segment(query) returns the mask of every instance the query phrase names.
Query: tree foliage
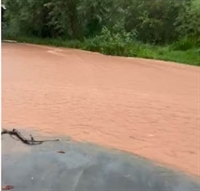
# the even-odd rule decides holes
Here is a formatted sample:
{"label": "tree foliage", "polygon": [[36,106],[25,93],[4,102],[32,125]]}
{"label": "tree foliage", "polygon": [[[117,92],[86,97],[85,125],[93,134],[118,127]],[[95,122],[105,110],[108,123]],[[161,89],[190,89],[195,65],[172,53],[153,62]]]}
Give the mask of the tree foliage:
{"label": "tree foliage", "polygon": [[5,20],[6,18],[7,28],[6,32],[10,35],[27,35],[45,38],[60,38],[82,40],[86,38],[89,39],[96,37],[100,42],[103,34],[105,37],[114,42],[119,41],[119,44],[127,43],[128,38],[129,43],[135,40],[153,44],[162,44],[171,43],[187,37],[199,42],[200,42],[200,0],[144,0],[89,0],[3,0],[6,7]]}
{"label": "tree foliage", "polygon": [[181,36],[185,37],[186,36],[193,39],[199,46],[200,44],[200,1],[198,0],[192,0],[190,3],[186,4],[185,5],[179,14],[178,18],[177,19],[177,30]]}

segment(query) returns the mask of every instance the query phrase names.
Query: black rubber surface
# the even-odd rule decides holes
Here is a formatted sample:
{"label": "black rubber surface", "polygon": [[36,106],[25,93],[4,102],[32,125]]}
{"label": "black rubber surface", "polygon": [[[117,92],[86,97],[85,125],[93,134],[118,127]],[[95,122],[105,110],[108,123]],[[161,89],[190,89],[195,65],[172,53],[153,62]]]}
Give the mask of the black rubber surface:
{"label": "black rubber surface", "polygon": [[[8,135],[4,135],[2,139],[2,186],[8,185],[12,185],[16,191],[195,191],[200,190],[200,185],[197,179],[188,176],[170,169],[159,166],[152,162],[137,156],[122,152],[102,148],[94,145],[63,140],[59,142],[44,143],[44,144],[37,146],[27,146],[22,143],[12,139]],[[63,151],[66,153],[57,153],[57,151]]]}

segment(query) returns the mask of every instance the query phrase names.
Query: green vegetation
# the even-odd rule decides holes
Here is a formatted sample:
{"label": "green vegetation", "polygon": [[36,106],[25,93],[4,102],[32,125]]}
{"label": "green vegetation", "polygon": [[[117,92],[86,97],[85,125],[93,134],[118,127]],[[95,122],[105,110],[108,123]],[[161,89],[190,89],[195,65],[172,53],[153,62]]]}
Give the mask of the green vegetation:
{"label": "green vegetation", "polygon": [[76,48],[87,50],[100,52],[104,54],[124,56],[142,57],[172,61],[196,65],[200,65],[200,0],[141,0],[71,0],[4,0],[7,9],[5,13],[5,22],[3,28],[3,38],[8,38],[17,40],[21,42],[26,42],[39,44],[43,44]]}

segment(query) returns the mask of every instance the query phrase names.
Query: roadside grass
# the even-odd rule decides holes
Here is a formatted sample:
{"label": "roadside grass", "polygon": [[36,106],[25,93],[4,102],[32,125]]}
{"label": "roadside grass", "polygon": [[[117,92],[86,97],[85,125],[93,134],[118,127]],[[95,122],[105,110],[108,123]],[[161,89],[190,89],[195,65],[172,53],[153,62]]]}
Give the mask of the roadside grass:
{"label": "roadside grass", "polygon": [[74,40],[68,41],[70,40],[54,39],[45,39],[34,37],[6,37],[8,38],[3,37],[3,39],[15,40],[19,42],[29,43],[43,45],[47,45],[59,47],[64,47],[80,49],[97,52],[99,52],[103,54],[120,56],[133,57],[138,57],[152,59],[168,61],[170,61],[192,65],[200,66],[200,48],[193,48],[186,50],[175,50],[173,49],[173,45],[169,46],[156,46],[145,44],[138,42],[131,43],[127,44],[123,43],[117,43],[107,42],[109,43],[101,42],[96,42],[92,39],[86,39],[82,41]]}

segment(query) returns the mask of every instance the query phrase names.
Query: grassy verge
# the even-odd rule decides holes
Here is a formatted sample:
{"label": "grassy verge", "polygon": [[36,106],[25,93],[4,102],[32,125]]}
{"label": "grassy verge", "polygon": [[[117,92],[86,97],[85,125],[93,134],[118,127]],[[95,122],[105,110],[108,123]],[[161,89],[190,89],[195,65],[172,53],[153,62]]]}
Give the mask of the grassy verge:
{"label": "grassy verge", "polygon": [[98,52],[109,55],[125,56],[132,57],[137,57],[153,59],[168,61],[171,61],[193,65],[200,66],[200,49],[195,48],[183,51],[179,50],[173,50],[170,46],[162,47],[155,46],[144,44],[137,42],[133,42],[128,44],[122,43],[108,42],[104,43],[99,41],[95,41],[94,39],[87,39],[81,42],[82,41],[72,41],[57,39],[44,39],[32,37],[17,37],[13,38],[9,37],[9,40],[15,40],[19,42],[23,42],[44,45],[49,45],[54,46],[74,48],[92,51]]}

